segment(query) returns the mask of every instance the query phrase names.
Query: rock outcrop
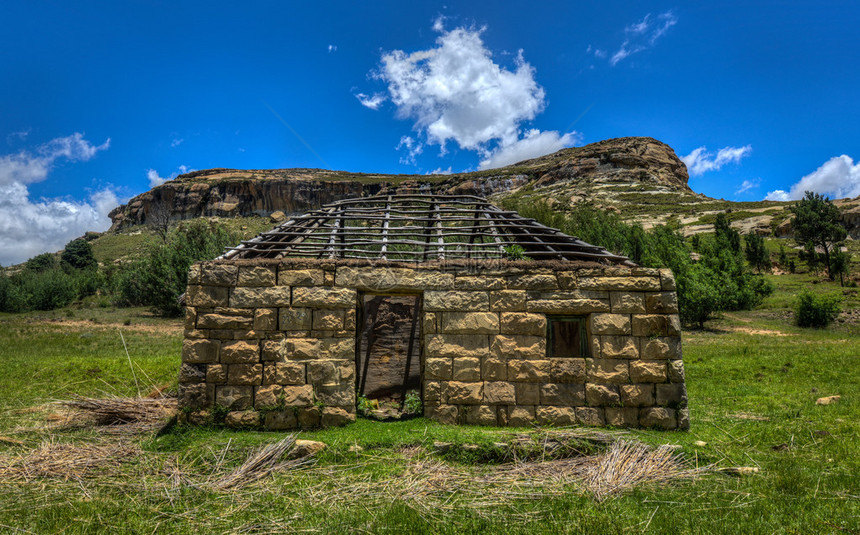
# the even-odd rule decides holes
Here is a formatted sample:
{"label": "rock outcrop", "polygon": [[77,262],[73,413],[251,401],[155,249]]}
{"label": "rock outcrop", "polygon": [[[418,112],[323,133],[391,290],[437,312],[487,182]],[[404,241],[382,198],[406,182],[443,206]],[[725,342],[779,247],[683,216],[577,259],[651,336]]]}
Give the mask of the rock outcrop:
{"label": "rock outcrop", "polygon": [[266,216],[278,211],[291,215],[302,213],[339,199],[377,194],[383,190],[406,191],[431,191],[486,196],[515,189],[529,183],[539,187],[565,182],[580,184],[619,183],[660,185],[677,191],[690,192],[686,167],[668,145],[648,137],[632,137],[606,140],[581,147],[565,149],[553,154],[498,169],[451,175],[393,175],[352,173],[315,169],[252,170],[212,169],[182,175],[132,199],[128,204],[116,208],[110,214],[113,230],[146,223],[150,215],[167,210],[172,221],[209,216],[229,217],[258,215]]}

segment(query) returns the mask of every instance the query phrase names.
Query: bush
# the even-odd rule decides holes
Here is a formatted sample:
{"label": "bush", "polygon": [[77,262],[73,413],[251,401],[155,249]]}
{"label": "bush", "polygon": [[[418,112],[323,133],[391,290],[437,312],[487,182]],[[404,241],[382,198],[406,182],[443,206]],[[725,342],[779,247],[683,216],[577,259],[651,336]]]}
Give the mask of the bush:
{"label": "bush", "polygon": [[62,262],[74,269],[80,270],[85,269],[95,268],[98,264],[94,256],[91,244],[83,238],[78,238],[68,243],[65,247],[61,255]]}
{"label": "bush", "polygon": [[841,297],[837,294],[814,294],[805,288],[799,295],[795,304],[795,317],[797,325],[801,327],[814,327],[821,328],[825,327],[837,317],[840,311]]}
{"label": "bush", "polygon": [[25,298],[25,310],[33,309],[38,310],[51,310],[66,306],[78,297],[78,285],[75,277],[58,268],[53,269],[25,275],[18,282],[21,291]]}

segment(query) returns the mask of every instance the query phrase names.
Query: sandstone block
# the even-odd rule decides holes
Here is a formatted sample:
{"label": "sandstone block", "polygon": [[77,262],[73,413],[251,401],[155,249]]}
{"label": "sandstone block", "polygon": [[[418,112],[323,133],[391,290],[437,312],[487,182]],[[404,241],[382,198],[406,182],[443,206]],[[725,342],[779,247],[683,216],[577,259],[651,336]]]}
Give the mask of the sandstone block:
{"label": "sandstone block", "polygon": [[351,361],[340,362],[338,365],[338,371],[342,385],[346,382],[354,382],[355,374],[355,360]]}
{"label": "sandstone block", "polygon": [[373,268],[357,268],[342,266],[337,268],[336,283],[339,286],[355,288],[361,290],[381,291],[402,290],[423,290],[444,289],[454,287],[454,274],[438,270],[420,270],[408,268],[399,268],[387,267],[383,269]]}
{"label": "sandstone block", "polygon": [[576,413],[574,408],[570,407],[540,406],[536,408],[536,418],[538,422],[544,425],[559,426],[568,426],[576,424]]}
{"label": "sandstone block", "polygon": [[227,366],[222,364],[208,364],[206,372],[206,382],[214,384],[217,383],[226,383],[227,379]]}
{"label": "sandstone block", "polygon": [[687,398],[685,385],[682,383],[671,383],[667,384],[659,384],[655,385],[656,389],[656,404],[659,406],[675,408],[685,408],[687,405]]}
{"label": "sandstone block", "polygon": [[262,380],[263,364],[230,364],[228,367],[228,383],[232,385],[258,385],[262,384]]}
{"label": "sandstone block", "polygon": [[501,315],[501,334],[523,335],[545,336],[546,332],[547,321],[545,315],[519,312],[503,312]]}
{"label": "sandstone block", "polygon": [[481,377],[486,381],[503,381],[507,380],[507,364],[505,360],[496,358],[487,358],[482,360]]}
{"label": "sandstone block", "polygon": [[305,407],[299,408],[297,417],[299,426],[303,429],[315,428],[320,426],[321,411],[319,407],[312,406],[314,407]]}
{"label": "sandstone block", "polygon": [[502,404],[511,405],[516,403],[516,399],[515,388],[513,384],[506,382],[500,381],[498,382],[485,382],[483,391],[484,397],[484,402],[488,404]]}
{"label": "sandstone block", "polygon": [[590,333],[596,335],[630,335],[632,332],[630,315],[624,314],[611,314],[601,313],[599,314],[592,314],[589,319],[590,323]]}
{"label": "sandstone block", "polygon": [[253,329],[260,331],[272,331],[278,329],[278,323],[277,308],[259,308],[255,310],[253,324]]}
{"label": "sandstone block", "polygon": [[597,290],[634,291],[659,291],[662,289],[659,277],[586,277],[580,276],[578,279],[578,285],[580,289]]}
{"label": "sandstone block", "polygon": [[442,400],[442,386],[440,382],[436,381],[424,381],[423,403],[440,403]]}
{"label": "sandstone block", "polygon": [[665,360],[635,360],[630,363],[630,379],[635,383],[664,383],[667,379],[667,369]]}
{"label": "sandstone block", "polygon": [[312,325],[312,310],[307,308],[291,308],[280,308],[279,315],[279,329],[283,331],[303,331],[310,330]]}
{"label": "sandstone block", "polygon": [[643,338],[640,338],[640,352],[641,358],[650,360],[665,359],[681,359],[681,343],[679,337],[669,337]]}
{"label": "sandstone block", "polygon": [[574,289],[578,288],[577,279],[577,273],[574,271],[558,271],[556,275],[559,286],[562,289]]}
{"label": "sandstone block", "polygon": [[569,290],[541,291],[528,291],[527,296],[528,300],[596,300],[606,301],[610,305],[610,292],[603,290],[593,290],[567,289]]}
{"label": "sandstone block", "polygon": [[459,290],[499,290],[504,288],[504,280],[497,277],[479,276],[467,276],[457,276],[454,281],[454,289]]}
{"label": "sandstone block", "polygon": [[507,373],[509,381],[530,382],[545,382],[549,381],[550,371],[550,362],[547,360],[509,360]]}
{"label": "sandstone block", "polygon": [[187,280],[187,285],[195,285],[200,284],[200,279],[201,265],[198,263],[196,263],[190,266]]}
{"label": "sandstone block", "polygon": [[249,287],[259,287],[274,286],[276,283],[276,277],[275,268],[271,267],[253,266],[240,266],[238,274],[238,286]]}
{"label": "sandstone block", "polygon": [[446,398],[449,404],[462,404],[477,405],[482,403],[483,399],[483,382],[477,382],[471,383],[451,381],[446,384]]}
{"label": "sandstone block", "polygon": [[264,428],[271,430],[281,430],[294,429],[298,427],[298,420],[296,411],[288,408],[287,410],[273,411],[266,412],[264,422]]}
{"label": "sandstone block", "polygon": [[184,339],[182,349],[182,361],[186,363],[213,363],[217,362],[219,353],[220,342],[216,341],[201,339]]}
{"label": "sandstone block", "polygon": [[184,319],[184,323],[183,325],[185,330],[192,330],[196,328],[197,312],[195,307],[187,306],[185,310]]}
{"label": "sandstone block", "polygon": [[444,334],[440,335],[429,335],[425,338],[426,342],[426,355],[429,357],[467,357],[484,358],[489,356],[489,345],[487,335],[463,335]]}
{"label": "sandstone block", "polygon": [[275,384],[270,385],[254,387],[255,391],[254,400],[254,405],[256,409],[261,409],[276,408],[282,401],[283,386]]}
{"label": "sandstone block", "polygon": [[489,311],[489,293],[482,291],[426,291],[424,294],[424,309],[428,311]]}
{"label": "sandstone block", "polygon": [[313,318],[312,328],[315,330],[344,330],[344,322],[345,310],[323,310],[314,310],[312,314]]}
{"label": "sandstone block", "polygon": [[685,376],[683,362],[682,360],[672,360],[668,362],[668,371],[669,381],[672,383],[681,383],[685,382]]}
{"label": "sandstone block", "polygon": [[[210,410],[198,410],[196,411],[192,411],[187,413],[186,418],[186,422],[192,425],[199,426],[203,426],[212,423],[212,414]],[[180,422],[182,422],[182,413],[178,417]]]}
{"label": "sandstone block", "polygon": [[186,294],[186,302],[189,306],[200,307],[220,307],[228,305],[228,296],[229,292],[227,287],[211,286],[198,286],[188,286]]}
{"label": "sandstone block", "polygon": [[338,385],[316,386],[314,390],[317,400],[328,406],[349,407],[354,407],[356,403],[355,387],[352,383],[347,385]]}
{"label": "sandstone block", "polygon": [[540,402],[540,391],[539,384],[535,383],[514,383],[515,389],[516,401],[517,405],[538,405]]}
{"label": "sandstone block", "polygon": [[672,336],[681,337],[681,324],[680,319],[678,314],[671,314],[666,316],[667,318],[667,332],[668,336]]}
{"label": "sandstone block", "polygon": [[612,359],[586,359],[587,373],[587,381],[600,384],[616,384],[629,382],[628,360]]}
{"label": "sandstone block", "polygon": [[639,426],[647,428],[673,429],[677,427],[676,413],[674,409],[661,407],[653,407],[649,408],[641,408],[639,414]]}
{"label": "sandstone block", "polygon": [[196,383],[192,384],[179,384],[179,403],[180,407],[191,409],[203,409],[211,406],[214,398],[214,385],[210,385],[203,383]]}
{"label": "sandstone block", "polygon": [[289,287],[237,287],[232,289],[229,300],[230,306],[240,308],[275,307],[285,307],[290,305],[290,291]]}
{"label": "sandstone block", "polygon": [[557,383],[584,383],[586,379],[586,363],[584,358],[554,358],[550,360],[550,381]]}
{"label": "sandstone block", "polygon": [[425,379],[432,380],[447,381],[453,379],[452,362],[452,358],[425,358]]}
{"label": "sandstone block", "polygon": [[599,337],[600,343],[600,357],[605,358],[615,358],[634,359],[639,358],[639,350],[636,338],[630,336],[602,335]]}
{"label": "sandstone block", "polygon": [[554,273],[550,272],[542,273],[531,273],[506,277],[506,288],[511,289],[539,290],[552,289],[558,289],[558,281]]}
{"label": "sandstone block", "polygon": [[590,426],[601,426],[605,425],[605,409],[596,407],[576,407],[576,421],[580,424]]}
{"label": "sandstone block", "polygon": [[676,291],[676,284],[674,276],[671,270],[666,268],[664,268],[659,270],[662,291]]}
{"label": "sandstone block", "polygon": [[684,408],[677,411],[677,429],[682,430],[689,430],[689,424],[690,426],[689,417],[689,409]]}
{"label": "sandstone block", "polygon": [[580,406],[585,404],[586,397],[584,384],[571,384],[545,383],[540,385],[540,401],[541,405],[565,406]]}
{"label": "sandstone block", "polygon": [[655,400],[653,384],[628,384],[620,386],[621,403],[625,406],[634,407],[642,407],[653,406]]}
{"label": "sandstone block", "polygon": [[471,357],[453,358],[453,380],[469,382],[480,381],[481,377],[481,367],[480,359]]}
{"label": "sandstone block", "polygon": [[277,276],[277,284],[281,286],[322,286],[325,281],[324,272],[320,269],[293,269],[283,266],[279,268]]}
{"label": "sandstone block", "polygon": [[355,415],[348,412],[344,409],[339,407],[323,407],[321,413],[321,425],[323,428],[336,427],[342,426],[354,421],[355,421]]}
{"label": "sandstone block", "polygon": [[282,391],[284,403],[284,405],[288,407],[303,406],[312,406],[314,393],[312,385],[301,385],[299,386],[284,386]]}
{"label": "sandstone block", "polygon": [[677,314],[678,310],[677,297],[675,292],[661,292],[659,293],[652,293],[646,294],[646,311],[650,314]]}
{"label": "sandstone block", "polygon": [[306,287],[295,287],[293,290],[293,305],[299,307],[304,307],[328,309],[347,308],[352,308],[356,307],[357,299],[357,293],[354,289],[348,288]]}
{"label": "sandstone block", "polygon": [[438,332],[437,327],[437,313],[428,312],[424,313],[422,325],[422,332],[425,334],[435,334]]}
{"label": "sandstone block", "polygon": [[668,317],[664,315],[652,315],[638,314],[632,316],[632,331],[634,336],[646,337],[659,336],[666,336],[668,333]]}
{"label": "sandstone block", "polygon": [[596,407],[615,406],[621,404],[618,385],[609,385],[590,383],[585,384],[585,395],[588,405]]}
{"label": "sandstone block", "polygon": [[489,312],[441,312],[441,331],[444,333],[459,334],[495,334],[499,332],[499,317],[497,313]]}
{"label": "sandstone block", "polygon": [[260,413],[252,410],[246,411],[232,411],[227,413],[225,417],[224,423],[227,427],[236,428],[250,428],[257,427],[260,423]]}
{"label": "sandstone block", "polygon": [[250,342],[243,340],[228,342],[222,343],[221,350],[220,362],[228,364],[252,364],[260,361],[260,348],[257,342]]}
{"label": "sandstone block", "polygon": [[496,407],[492,406],[474,406],[464,407],[465,418],[467,425],[472,425],[493,426],[497,425],[497,420]]}
{"label": "sandstone block", "polygon": [[292,360],[311,359],[321,358],[322,354],[322,340],[314,338],[287,338],[284,342],[284,347],[285,357]]}
{"label": "sandstone block", "polygon": [[305,384],[305,364],[294,362],[280,362],[276,363],[265,363],[264,370],[263,384],[294,385],[301,385]]}
{"label": "sandstone block", "polygon": [[233,265],[223,264],[210,264],[204,266],[200,266],[199,280],[202,285],[223,286],[234,286],[237,281],[238,267]]}
{"label": "sandstone block", "polygon": [[498,335],[492,338],[491,352],[496,357],[500,359],[542,359],[546,357],[546,338],[542,336],[504,335]]}
{"label": "sandstone block", "polygon": [[285,357],[285,339],[279,340],[263,340],[261,343],[261,361],[274,362],[283,360]]}
{"label": "sandstone block", "polygon": [[607,425],[618,427],[638,427],[638,415],[639,411],[637,408],[627,407],[607,407],[604,409],[605,417],[605,421]]}
{"label": "sandstone block", "polygon": [[221,407],[232,410],[243,410],[251,408],[253,396],[253,390],[251,386],[218,385],[215,391],[215,404]]}
{"label": "sandstone block", "polygon": [[307,382],[314,385],[329,386],[335,386],[340,384],[340,380],[337,367],[333,361],[312,361],[307,364]]}
{"label": "sandstone block", "polygon": [[457,423],[458,419],[458,408],[453,405],[443,405],[445,404],[436,405],[428,404],[425,408],[425,415],[430,419],[439,422],[439,423],[452,425]]}
{"label": "sandstone block", "polygon": [[490,292],[489,296],[490,310],[495,311],[522,311],[526,309],[526,291],[522,290],[502,290]]}
{"label": "sandstone block", "polygon": [[535,299],[529,300],[526,304],[526,310],[530,312],[553,314],[582,314],[610,312],[611,308],[608,299],[604,300],[594,299]]}
{"label": "sandstone block", "polygon": [[645,305],[644,294],[619,291],[613,291],[610,295],[611,313],[632,314],[645,313],[646,308]]}
{"label": "sandstone block", "polygon": [[201,383],[206,381],[206,364],[192,364],[184,363],[180,365],[179,380],[180,383]]}
{"label": "sandstone block", "polygon": [[531,427],[535,420],[536,416],[534,407],[530,406],[512,406],[507,408],[507,425],[513,427]]}

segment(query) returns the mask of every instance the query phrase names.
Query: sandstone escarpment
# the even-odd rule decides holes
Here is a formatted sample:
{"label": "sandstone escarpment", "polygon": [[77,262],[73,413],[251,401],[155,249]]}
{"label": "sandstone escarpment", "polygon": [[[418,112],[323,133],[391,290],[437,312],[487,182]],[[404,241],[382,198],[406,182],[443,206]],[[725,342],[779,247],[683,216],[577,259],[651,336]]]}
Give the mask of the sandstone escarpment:
{"label": "sandstone escarpment", "polygon": [[406,191],[434,190],[442,193],[488,195],[507,192],[528,184],[538,188],[563,183],[579,186],[606,184],[654,185],[689,194],[687,169],[669,146],[646,136],[612,139],[580,147],[565,149],[553,154],[498,169],[450,175],[392,175],[352,173],[315,169],[252,170],[212,169],[182,175],[132,199],[127,205],[120,206],[110,213],[114,230],[145,223],[156,212],[166,213],[172,221],[208,216],[229,217],[258,215],[266,216],[278,210],[290,215],[303,213],[339,199],[377,194],[383,190]]}

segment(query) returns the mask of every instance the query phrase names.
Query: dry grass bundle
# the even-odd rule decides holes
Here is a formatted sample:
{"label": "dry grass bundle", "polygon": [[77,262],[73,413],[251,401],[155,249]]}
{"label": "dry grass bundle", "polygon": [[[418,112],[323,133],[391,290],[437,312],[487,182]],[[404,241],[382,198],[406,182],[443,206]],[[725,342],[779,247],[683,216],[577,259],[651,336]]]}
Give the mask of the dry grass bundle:
{"label": "dry grass bundle", "polygon": [[690,469],[686,468],[680,455],[675,453],[674,449],[663,445],[654,450],[642,443],[629,441],[618,441],[610,446],[607,452],[592,459],[582,465],[584,486],[599,502],[611,495],[625,491],[642,484],[660,484],[679,479],[698,477],[705,469]]}
{"label": "dry grass bundle", "polygon": [[178,409],[177,399],[164,397],[154,398],[125,398],[121,397],[99,398],[76,397],[72,400],[58,402],[71,412],[62,415],[61,425],[68,427],[105,426],[114,432],[142,432],[154,430],[162,426],[166,420],[174,416]]}
{"label": "dry grass bundle", "polygon": [[137,447],[126,443],[80,444],[58,443],[52,438],[35,450],[26,452],[10,459],[0,459],[0,479],[15,480],[30,480],[36,478],[80,479],[89,476],[103,476],[112,468],[116,468],[123,462],[139,453]]}
{"label": "dry grass bundle", "polygon": [[[240,488],[255,482],[278,470],[285,470],[297,467],[308,463],[308,459],[302,458],[284,461],[279,460],[294,448],[297,434],[292,434],[287,437],[275,443],[268,444],[251,453],[242,465],[230,472],[208,481],[202,486],[217,491],[222,491]],[[219,461],[216,469],[221,466]],[[221,460],[225,457],[222,453]]]}

